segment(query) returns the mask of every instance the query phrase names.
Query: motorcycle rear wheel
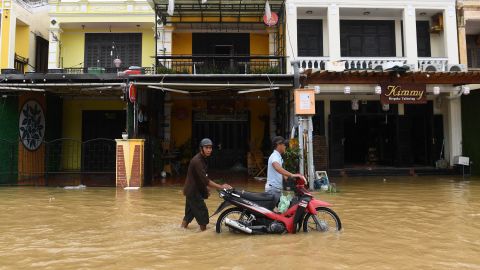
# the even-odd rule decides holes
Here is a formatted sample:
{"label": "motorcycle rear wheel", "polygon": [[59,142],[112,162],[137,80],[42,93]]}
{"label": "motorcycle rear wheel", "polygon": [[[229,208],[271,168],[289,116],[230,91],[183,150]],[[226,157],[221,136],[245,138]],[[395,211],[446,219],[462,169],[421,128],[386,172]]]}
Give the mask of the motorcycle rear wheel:
{"label": "motorcycle rear wheel", "polygon": [[230,219],[237,221],[242,221],[242,220],[247,218],[243,213],[242,209],[235,207],[234,208],[230,208],[221,213],[216,223],[216,231],[217,233],[226,232],[232,232],[239,233],[225,225],[225,218],[227,217]]}
{"label": "motorcycle rear wheel", "polygon": [[319,229],[314,219],[313,215],[309,214],[305,216],[303,224],[303,228],[304,232],[315,231],[325,232],[329,231],[333,231],[337,232],[342,229],[342,225],[340,219],[336,213],[332,210],[328,208],[324,207],[316,207],[317,212],[316,216],[319,222],[321,227]]}

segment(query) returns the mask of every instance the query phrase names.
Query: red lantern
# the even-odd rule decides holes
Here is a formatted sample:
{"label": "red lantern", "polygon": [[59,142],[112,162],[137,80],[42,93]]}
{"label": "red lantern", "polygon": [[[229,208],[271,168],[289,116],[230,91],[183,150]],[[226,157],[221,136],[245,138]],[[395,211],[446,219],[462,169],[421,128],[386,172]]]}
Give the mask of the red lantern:
{"label": "red lantern", "polygon": [[265,24],[265,25],[269,26],[273,26],[277,24],[279,19],[277,14],[275,12],[271,12],[271,16],[270,20],[267,19],[267,15],[265,15],[263,16],[263,20]]}
{"label": "red lantern", "polygon": [[134,103],[136,102],[137,92],[136,86],[132,83],[130,83],[129,88],[129,96],[130,102]]}

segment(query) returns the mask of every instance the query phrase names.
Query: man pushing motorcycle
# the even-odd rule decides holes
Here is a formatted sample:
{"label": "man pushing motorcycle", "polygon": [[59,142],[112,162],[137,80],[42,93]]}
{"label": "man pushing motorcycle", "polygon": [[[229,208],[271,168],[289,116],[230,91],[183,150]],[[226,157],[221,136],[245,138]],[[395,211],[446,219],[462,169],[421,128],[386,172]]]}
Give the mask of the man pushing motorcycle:
{"label": "man pushing motorcycle", "polygon": [[273,151],[268,160],[267,175],[267,181],[265,187],[265,191],[273,195],[275,200],[275,205],[277,205],[282,194],[283,186],[283,180],[287,178],[302,178],[306,183],[306,180],[304,176],[300,174],[294,174],[289,172],[283,168],[283,162],[282,155],[286,152],[287,142],[282,136],[275,136],[272,140]]}
{"label": "man pushing motorcycle", "polygon": [[208,172],[207,158],[212,155],[213,147],[212,149],[213,143],[208,137],[201,140],[199,147],[199,153],[192,158],[189,164],[188,170],[183,192],[186,198],[185,209],[185,214],[181,226],[183,228],[187,228],[188,224],[195,218],[200,227],[201,231],[205,231],[206,227],[209,222],[209,218],[208,209],[205,203],[204,199],[207,199],[209,195],[208,187],[219,189],[233,189],[230,185],[226,184],[220,185],[209,179]]}

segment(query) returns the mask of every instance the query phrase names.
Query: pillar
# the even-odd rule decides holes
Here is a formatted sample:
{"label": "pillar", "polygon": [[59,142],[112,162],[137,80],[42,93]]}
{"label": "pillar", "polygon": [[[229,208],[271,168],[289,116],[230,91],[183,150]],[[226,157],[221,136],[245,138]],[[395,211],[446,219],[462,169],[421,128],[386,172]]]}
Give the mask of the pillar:
{"label": "pillar", "polygon": [[1,13],[0,24],[0,68],[10,69],[14,68],[15,42],[16,26],[16,16],[14,15],[10,6],[12,4],[10,1],[6,1],[2,4],[4,5],[3,12]]}
{"label": "pillar", "polygon": [[[161,25],[157,25],[157,29],[156,38],[157,36],[156,45],[157,50],[156,55],[158,56],[167,55],[165,56],[172,55],[172,51],[173,39],[172,37],[174,28],[172,26],[160,24]],[[170,62],[172,62],[169,60],[161,60],[155,64],[157,64],[157,66],[163,66],[169,68],[171,68]]]}
{"label": "pillar", "polygon": [[287,66],[286,64],[288,74],[293,74],[293,68],[290,62],[296,60],[298,55],[297,32],[297,7],[292,3],[287,3],[286,22],[286,44],[287,48],[286,50],[287,62]]}
{"label": "pillar", "polygon": [[[50,24],[49,33],[49,43],[48,64],[48,69],[56,69],[61,68],[60,60],[61,56],[60,36],[62,31],[59,26],[59,22],[56,22],[55,25]],[[53,17],[51,21],[54,19]]]}
{"label": "pillar", "polygon": [[444,39],[445,55],[448,59],[448,64],[458,64],[459,60],[458,53],[459,55],[458,47],[457,38],[458,38],[457,31],[456,10],[454,5],[448,7],[448,8],[444,10]]}
{"label": "pillar", "polygon": [[116,186],[121,188],[130,187],[142,187],[144,183],[144,139],[130,139],[126,140],[120,139],[116,139]]}
{"label": "pillar", "polygon": [[418,55],[416,25],[416,19],[415,8],[411,5],[409,5],[403,9],[403,18],[404,40],[404,48],[405,56],[407,59],[407,64],[411,64],[418,65]]}
{"label": "pillar", "polygon": [[445,157],[453,167],[453,159],[455,156],[462,155],[462,130],[461,107],[461,98],[455,98],[447,100],[447,128],[448,126],[446,141],[446,153]]}
{"label": "pillar", "polygon": [[335,4],[331,4],[328,8],[327,22],[328,26],[328,35],[329,40],[328,42],[330,61],[336,61],[340,60],[341,56],[341,49],[340,42],[341,44],[340,33],[340,16],[339,7]]}

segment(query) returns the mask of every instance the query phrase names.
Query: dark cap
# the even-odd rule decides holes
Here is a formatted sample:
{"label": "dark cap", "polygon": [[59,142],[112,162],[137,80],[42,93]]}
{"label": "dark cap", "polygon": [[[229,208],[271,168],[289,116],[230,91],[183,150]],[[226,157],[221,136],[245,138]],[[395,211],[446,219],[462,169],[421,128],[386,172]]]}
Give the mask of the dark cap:
{"label": "dark cap", "polygon": [[209,139],[209,138],[206,138],[202,139],[199,145],[199,147],[209,146],[213,146],[213,144],[212,140]]}
{"label": "dark cap", "polygon": [[288,141],[286,140],[281,136],[275,136],[272,140],[272,145],[274,149],[280,144],[283,144],[288,145]]}

